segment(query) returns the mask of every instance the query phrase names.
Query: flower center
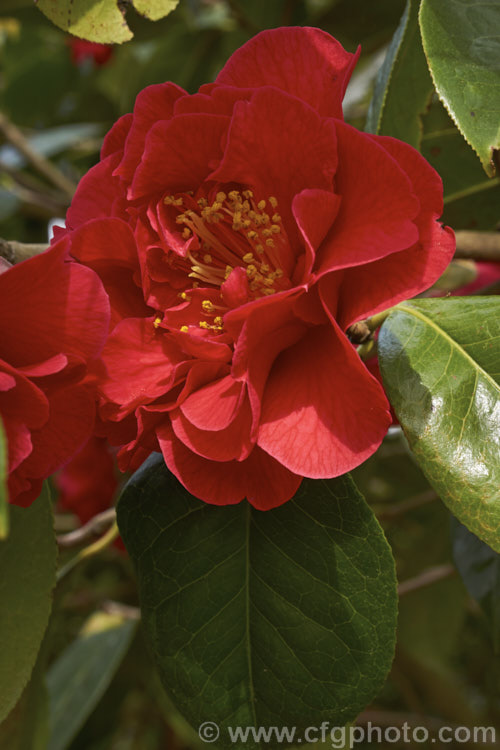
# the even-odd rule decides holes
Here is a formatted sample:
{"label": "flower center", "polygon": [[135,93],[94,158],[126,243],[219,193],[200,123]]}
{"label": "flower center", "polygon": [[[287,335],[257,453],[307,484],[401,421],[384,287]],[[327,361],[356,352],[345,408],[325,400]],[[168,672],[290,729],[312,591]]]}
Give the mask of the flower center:
{"label": "flower center", "polygon": [[[187,193],[165,196],[164,203],[178,212],[174,222],[183,226],[181,236],[186,242],[184,257],[178,255],[175,264],[187,270],[189,278],[193,279],[192,287],[179,294],[182,300],[190,302],[190,292],[201,285],[219,290],[216,298],[202,300],[200,314],[209,319],[198,322],[199,327],[217,332],[223,331],[223,314],[230,309],[263,296],[267,296],[290,287],[290,282],[283,269],[289,262],[290,248],[278,208],[277,198],[271,196],[266,199],[256,200],[252,190],[234,190],[227,192],[214,190],[210,199],[203,197],[197,198]],[[182,325],[181,330],[188,330],[188,326]]]}

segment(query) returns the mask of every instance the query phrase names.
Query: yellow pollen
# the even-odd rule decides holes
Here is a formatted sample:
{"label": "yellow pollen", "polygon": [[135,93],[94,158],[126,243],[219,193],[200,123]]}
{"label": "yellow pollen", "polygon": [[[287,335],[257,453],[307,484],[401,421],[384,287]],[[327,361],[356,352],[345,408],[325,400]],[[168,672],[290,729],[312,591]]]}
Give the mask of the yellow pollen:
{"label": "yellow pollen", "polygon": [[215,308],[213,304],[210,300],[205,300],[203,301],[202,302],[202,306],[203,310],[209,313],[214,312]]}
{"label": "yellow pollen", "polygon": [[221,191],[222,192],[218,192],[216,196],[216,201],[222,205],[222,204],[226,199],[227,197],[225,193]]}
{"label": "yellow pollen", "polygon": [[187,292],[183,292],[178,295],[178,296],[185,301],[190,301],[191,298],[185,293]]}
{"label": "yellow pollen", "polygon": [[205,198],[201,198],[199,199],[198,199],[197,203],[200,208],[204,208],[204,207],[208,206],[208,202]]}
{"label": "yellow pollen", "polygon": [[276,234],[281,232],[281,231],[280,227],[276,224],[272,224],[270,229],[271,233]]}
{"label": "yellow pollen", "polygon": [[249,252],[245,254],[242,259],[245,263],[251,263],[254,259],[254,257],[252,252]]}
{"label": "yellow pollen", "polygon": [[263,245],[259,244],[258,244],[255,249],[258,254],[264,254],[264,249]]}
{"label": "yellow pollen", "polygon": [[192,234],[191,230],[187,227],[185,227],[182,232],[182,237],[185,239],[189,239],[192,235]]}
{"label": "yellow pollen", "polygon": [[272,217],[272,221],[275,223],[277,223],[281,222],[281,217],[279,214],[275,213]]}
{"label": "yellow pollen", "polygon": [[222,326],[223,322],[223,318],[220,316],[216,316],[214,319],[214,324],[217,326]]}
{"label": "yellow pollen", "polygon": [[240,199],[240,196],[239,191],[235,190],[233,190],[229,192],[228,196],[232,201],[236,201]]}
{"label": "yellow pollen", "polygon": [[252,240],[253,239],[257,238],[258,236],[257,232],[253,231],[255,230],[250,230],[247,234],[248,239]]}
{"label": "yellow pollen", "polygon": [[263,273],[267,273],[270,271],[270,267],[268,264],[262,263],[260,266],[260,271]]}
{"label": "yellow pollen", "polygon": [[265,288],[267,289],[263,289],[262,292],[265,295],[271,295],[276,293],[276,290],[271,288]]}
{"label": "yellow pollen", "polygon": [[233,269],[233,267],[229,265],[227,265],[225,270],[225,274],[224,277],[226,281]]}
{"label": "yellow pollen", "polygon": [[262,200],[258,202],[257,206],[259,210],[263,210],[266,206],[266,201],[264,200]]}
{"label": "yellow pollen", "polygon": [[244,191],[243,192],[243,196],[248,199],[254,198],[253,197],[253,192],[250,190],[246,190]]}
{"label": "yellow pollen", "polygon": [[249,264],[246,270],[247,274],[248,277],[251,278],[257,273],[257,269],[255,265],[251,264]]}
{"label": "yellow pollen", "polygon": [[274,240],[270,239],[267,239],[265,244],[269,247],[274,247],[275,245]]}
{"label": "yellow pollen", "polygon": [[180,331],[183,332],[188,332],[189,330],[188,326],[186,325],[184,325],[180,327]]}
{"label": "yellow pollen", "polygon": [[269,287],[273,286],[274,282],[274,279],[269,277],[264,279],[263,278],[263,283],[268,287]]}
{"label": "yellow pollen", "polygon": [[176,199],[175,196],[171,195],[172,196],[166,196],[164,199],[164,203],[167,205],[179,206],[183,205],[183,201],[182,197]]}
{"label": "yellow pollen", "polygon": [[273,196],[269,196],[269,201],[272,207],[275,208],[277,207],[278,203],[277,199]]}
{"label": "yellow pollen", "polygon": [[156,317],[153,323],[154,328],[157,329],[160,325],[162,321],[162,318],[160,317]]}

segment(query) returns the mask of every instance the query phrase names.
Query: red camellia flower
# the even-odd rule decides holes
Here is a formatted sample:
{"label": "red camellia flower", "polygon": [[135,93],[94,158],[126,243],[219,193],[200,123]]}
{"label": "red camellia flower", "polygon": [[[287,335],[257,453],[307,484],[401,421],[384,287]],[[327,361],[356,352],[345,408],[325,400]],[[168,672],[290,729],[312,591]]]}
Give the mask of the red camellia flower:
{"label": "red camellia flower", "polygon": [[95,66],[103,66],[109,61],[113,54],[113,47],[110,45],[92,42],[74,37],[69,37],[68,42],[71,53],[71,59],[74,65],[80,65],[90,60]]}
{"label": "red camellia flower", "polygon": [[354,322],[378,312],[429,287],[446,267],[454,251],[453,233],[436,222],[442,211],[442,186],[438,175],[414,149],[396,140],[362,133],[342,121],[342,97],[357,58],[322,30],[306,28],[285,28],[262,32],[235,53],[214,82],[190,96],[172,82],[148,87],[138,96],[133,114],[122,116],[105,139],[100,163],[83,178],[67,217],[74,257],[98,271],[110,296],[114,328],[104,349],[101,417],[107,421],[110,436],[121,448],[120,467],[135,469],[151,451],[161,449],[167,465],[191,493],[211,503],[230,504],[246,498],[260,510],[277,506],[293,496],[303,477],[323,478],[341,475],[364,461],[377,449],[391,421],[383,389],[360,360],[344,331]]}
{"label": "red camellia flower", "polygon": [[51,250],[4,271],[0,276],[0,313],[2,324],[0,351],[0,412],[8,441],[9,499],[21,505],[28,505],[40,492],[42,481],[74,455],[88,439],[94,428],[96,393],[87,376],[88,366],[100,355],[109,327],[109,303],[100,281],[93,271],[69,260],[67,254],[69,242],[64,239],[55,244]]}

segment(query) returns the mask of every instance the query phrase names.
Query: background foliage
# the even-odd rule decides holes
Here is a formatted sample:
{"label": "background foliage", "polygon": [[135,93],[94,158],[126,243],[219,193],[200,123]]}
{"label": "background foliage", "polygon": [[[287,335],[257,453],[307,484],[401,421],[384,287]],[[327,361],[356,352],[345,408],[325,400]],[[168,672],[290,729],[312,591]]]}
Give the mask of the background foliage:
{"label": "background foliage", "polygon": [[[153,23],[127,8],[127,30],[105,65],[96,65],[91,58],[74,62],[68,35],[56,27],[28,0],[3,0],[0,10],[0,111],[26,135],[35,150],[57,167],[64,180],[51,180],[4,140],[0,146],[0,236],[27,242],[46,242],[48,221],[63,217],[77,180],[96,162],[103,135],[119,115],[131,110],[136,94],[147,85],[171,79],[191,92],[215,77],[231,52],[261,29],[284,25],[315,25],[331,33],[352,53],[361,43],[362,56],[346,98],[345,118],[358,127],[398,137],[419,148],[443,178],[445,199],[444,221],[456,229],[495,229],[500,219],[500,177],[494,174],[491,147],[498,147],[498,108],[485,119],[478,116],[500,84],[498,66],[491,62],[485,34],[497,18],[472,1],[467,14],[455,0],[378,0],[182,0],[169,15]],[[422,443],[432,487],[416,464],[401,434],[392,431],[377,454],[352,475],[385,531],[395,557],[400,594],[396,655],[390,676],[376,700],[360,717],[382,726],[417,715],[419,724],[500,726],[500,567],[498,554],[453,520],[436,493],[441,477],[433,467],[432,446]],[[39,624],[52,612],[49,628],[33,667],[41,635],[32,628],[27,669],[19,663],[12,695],[3,695],[0,708],[7,717],[0,727],[0,749],[142,750],[198,746],[198,741],[165,696],[137,621],[137,589],[130,559],[114,546],[68,571],[58,582],[51,602],[55,560],[45,554],[45,568],[20,556],[15,575],[31,577],[30,564],[37,572],[30,617],[40,608]],[[24,546],[35,531],[20,511],[11,515],[11,546],[22,533]],[[382,343],[398,339],[408,321],[399,312],[385,323]],[[56,531],[68,531],[76,521],[56,508]],[[475,350],[473,318],[458,331]],[[462,110],[453,106],[462,80],[467,81]],[[9,643],[8,620],[3,612],[0,627],[3,643]],[[453,497],[448,503],[464,522],[468,518],[455,510],[464,497]],[[473,376],[473,362],[462,363],[465,380]],[[449,27],[458,28],[458,48],[449,40]],[[498,383],[492,362],[483,366]],[[39,7],[49,13],[50,0],[40,0]],[[74,553],[61,551],[63,565]],[[0,668],[16,655],[6,652]],[[424,52],[433,59],[429,73]]]}

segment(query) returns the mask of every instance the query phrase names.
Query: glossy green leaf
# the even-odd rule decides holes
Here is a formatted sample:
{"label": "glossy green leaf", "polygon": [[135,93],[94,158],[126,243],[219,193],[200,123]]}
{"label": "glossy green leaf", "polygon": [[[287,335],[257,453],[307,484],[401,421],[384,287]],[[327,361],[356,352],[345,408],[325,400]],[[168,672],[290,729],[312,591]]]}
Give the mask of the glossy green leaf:
{"label": "glossy green leaf", "polygon": [[39,498],[27,509],[14,506],[10,508],[10,536],[0,544],[0,640],[2,647],[0,654],[0,721],[7,715],[17,702],[30,677],[48,621],[52,603],[52,590],[55,584],[57,549],[53,527],[51,503],[46,485]]}
{"label": "glossy green leaf", "polygon": [[0,541],[7,538],[9,531],[9,508],[8,499],[7,474],[8,450],[6,438],[1,418],[0,419]]}
{"label": "glossy green leaf", "polygon": [[[58,27],[74,35],[94,42],[107,43],[122,43],[131,39],[133,35],[128,26],[118,0],[38,0],[37,7]],[[153,20],[157,20],[169,14],[178,5],[178,0],[133,0],[133,4],[138,12]]]}
{"label": "glossy green leaf", "polygon": [[496,550],[500,550],[500,299],[496,297],[456,298],[416,300],[399,305],[384,322],[379,337],[379,362],[386,390],[414,454],[427,478],[453,513],[472,531]]}
{"label": "glossy green leaf", "polygon": [[137,625],[135,621],[99,612],[84,631],[59,657],[52,665],[47,675],[47,686],[49,695],[50,725],[50,738],[46,750],[63,750],[67,748],[103,695],[129,647]]}
{"label": "glossy green leaf", "polygon": [[389,47],[383,64],[377,76],[374,93],[367,116],[366,131],[392,136],[405,141],[418,148],[420,143],[422,132],[421,116],[425,112],[433,90],[433,86],[423,51],[418,22],[419,0],[407,0],[406,8]]}
{"label": "glossy green leaf", "polygon": [[226,730],[227,726],[314,725],[326,720],[339,726],[352,719],[374,697],[387,674],[393,655],[396,614],[395,574],[391,552],[376,520],[348,475],[328,482],[305,480],[295,498],[270,512],[255,511],[247,502],[225,507],[212,506],[190,496],[165,467],[162,457],[152,456],[130,480],[118,504],[118,521],[123,539],[137,569],[144,627],[167,693],[178,710],[196,729],[202,721],[215,721],[222,729],[217,746],[231,746]]}
{"label": "glossy green leaf", "polygon": [[490,621],[494,645],[497,653],[500,653],[500,555],[479,539],[463,525],[456,521],[453,526],[453,554],[456,566],[469,593],[481,606]]}
{"label": "glossy green leaf", "polygon": [[420,21],[424,49],[435,86],[440,97],[457,126],[467,141],[477,153],[486,172],[491,176],[495,173],[492,150],[500,148],[500,43],[500,4],[494,0],[421,0]]}

